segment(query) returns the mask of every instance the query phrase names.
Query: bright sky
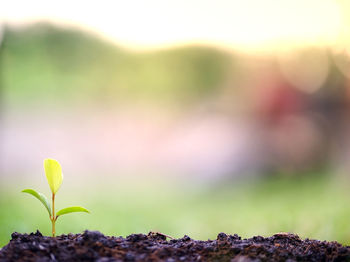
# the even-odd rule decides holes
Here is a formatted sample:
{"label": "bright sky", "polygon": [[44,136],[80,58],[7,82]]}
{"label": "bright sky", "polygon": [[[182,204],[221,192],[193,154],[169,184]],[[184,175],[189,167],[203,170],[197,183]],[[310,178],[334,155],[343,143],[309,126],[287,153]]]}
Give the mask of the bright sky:
{"label": "bright sky", "polygon": [[259,50],[302,45],[331,45],[339,41],[338,34],[344,31],[345,25],[344,5],[340,5],[341,0],[166,0],[120,0],[110,1],[62,0],[58,1],[38,0],[27,1],[11,0],[1,4],[0,15],[0,20],[17,24],[42,20],[70,24],[94,31],[123,45],[134,48],[152,48],[193,42],[197,43],[212,44],[249,50],[254,49]]}

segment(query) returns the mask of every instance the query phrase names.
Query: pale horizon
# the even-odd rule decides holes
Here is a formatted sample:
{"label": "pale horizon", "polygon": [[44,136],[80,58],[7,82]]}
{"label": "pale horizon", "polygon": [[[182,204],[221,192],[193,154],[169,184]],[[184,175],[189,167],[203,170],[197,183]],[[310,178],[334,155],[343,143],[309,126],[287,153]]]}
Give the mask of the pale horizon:
{"label": "pale horizon", "polygon": [[245,51],[263,51],[280,50],[303,46],[331,46],[344,45],[348,38],[346,14],[349,10],[348,4],[344,1],[320,0],[298,1],[286,0],[282,2],[273,0],[261,1],[254,0],[244,1],[193,1],[189,2],[184,0],[163,2],[159,0],[143,1],[101,1],[97,2],[73,1],[48,2],[41,0],[28,2],[13,1],[5,3],[0,10],[0,23],[16,26],[39,22],[48,22],[64,26],[71,26],[91,32],[125,47],[138,50],[161,48],[189,44],[198,44],[209,45]]}

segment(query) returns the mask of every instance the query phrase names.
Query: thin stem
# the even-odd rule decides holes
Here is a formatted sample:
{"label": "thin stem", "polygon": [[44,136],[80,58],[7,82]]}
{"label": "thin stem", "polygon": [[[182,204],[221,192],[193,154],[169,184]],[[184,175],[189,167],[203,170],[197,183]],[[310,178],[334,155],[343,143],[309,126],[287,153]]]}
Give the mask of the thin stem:
{"label": "thin stem", "polygon": [[55,237],[55,224],[56,220],[55,213],[55,195],[56,194],[52,193],[52,215],[51,219],[52,225],[52,236]]}

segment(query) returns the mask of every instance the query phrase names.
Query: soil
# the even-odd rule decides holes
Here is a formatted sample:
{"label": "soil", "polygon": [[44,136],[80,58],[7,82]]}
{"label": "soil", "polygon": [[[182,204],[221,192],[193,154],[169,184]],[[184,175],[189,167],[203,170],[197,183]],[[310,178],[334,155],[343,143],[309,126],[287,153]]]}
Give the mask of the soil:
{"label": "soil", "polygon": [[128,261],[220,261],[242,262],[275,261],[350,261],[350,246],[343,246],[336,242],[330,242],[306,239],[302,240],[296,234],[279,233],[267,238],[258,236],[248,239],[242,239],[237,235],[228,235],[219,233],[216,240],[200,241],[194,240],[187,236],[179,239],[172,239],[160,233],[134,234],[125,238],[105,236],[97,231],[86,231],[81,234],[74,234],[62,235],[55,238],[43,236],[38,230],[36,233],[26,234],[13,233],[11,241],[6,246],[0,250],[0,261],[36,261],[40,262],[53,261],[88,261],[105,262]]}

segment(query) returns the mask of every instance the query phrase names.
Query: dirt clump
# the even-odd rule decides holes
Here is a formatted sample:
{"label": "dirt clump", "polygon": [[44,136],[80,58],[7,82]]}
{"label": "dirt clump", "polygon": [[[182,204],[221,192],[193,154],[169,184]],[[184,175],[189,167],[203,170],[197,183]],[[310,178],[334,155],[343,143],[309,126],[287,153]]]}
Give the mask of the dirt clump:
{"label": "dirt clump", "polygon": [[194,240],[187,236],[179,239],[169,239],[164,235],[159,233],[141,234],[133,234],[125,238],[121,237],[105,236],[97,231],[86,231],[81,234],[74,234],[62,235],[55,238],[43,236],[38,230],[36,233],[26,234],[13,233],[10,242],[0,250],[0,261],[36,261],[40,262],[59,261],[85,261],[108,262],[135,261],[164,261],[168,262],[183,261],[219,261],[242,262],[275,261],[286,261],[290,262],[297,261],[350,261],[350,247],[342,245],[336,242],[330,242],[306,239],[302,240],[297,235],[284,233],[276,234],[268,238],[257,236],[247,239],[242,239],[237,235],[227,235],[223,233],[218,234],[217,239],[205,241]]}

